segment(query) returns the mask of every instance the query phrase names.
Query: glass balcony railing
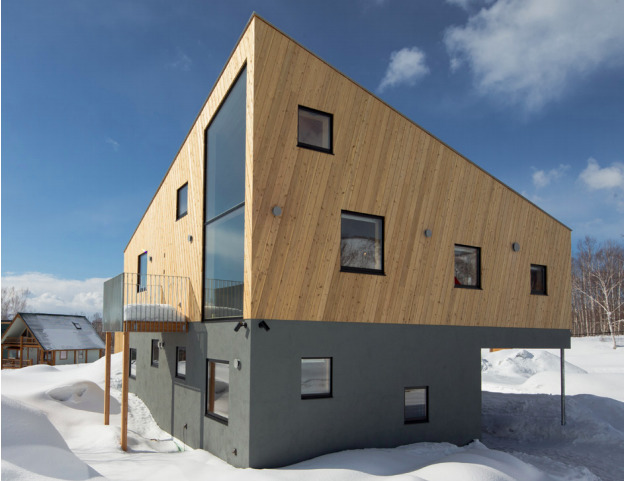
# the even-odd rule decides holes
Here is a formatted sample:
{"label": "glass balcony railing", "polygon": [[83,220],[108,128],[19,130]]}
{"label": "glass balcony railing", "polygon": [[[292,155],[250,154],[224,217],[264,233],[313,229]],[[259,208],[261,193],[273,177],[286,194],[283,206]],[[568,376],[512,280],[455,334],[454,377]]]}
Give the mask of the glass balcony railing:
{"label": "glass balcony railing", "polygon": [[243,317],[243,282],[213,279],[205,279],[204,304],[204,320],[227,318],[238,318]]}

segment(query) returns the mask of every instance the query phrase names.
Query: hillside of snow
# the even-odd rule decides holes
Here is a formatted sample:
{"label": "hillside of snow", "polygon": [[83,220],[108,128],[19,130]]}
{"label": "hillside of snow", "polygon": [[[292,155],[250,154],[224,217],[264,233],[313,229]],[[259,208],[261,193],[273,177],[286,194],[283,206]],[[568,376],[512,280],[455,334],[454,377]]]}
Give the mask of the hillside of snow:
{"label": "hillside of snow", "polygon": [[620,337],[617,350],[611,349],[609,341],[598,338],[572,339],[572,349],[566,351],[566,426],[561,426],[559,352],[542,350],[508,350],[482,353],[483,413],[483,439],[461,447],[446,443],[419,443],[391,449],[352,450],[327,455],[277,470],[236,469],[205,451],[191,449],[159,428],[141,400],[132,394],[129,400],[129,451],[124,453],[119,447],[121,356],[113,356],[113,395],[110,426],[103,426],[104,361],[77,366],[34,366],[18,370],[2,370],[2,480],[120,480],[183,481],[200,479],[223,480],[344,481],[389,478],[393,480],[428,481],[464,480],[471,481],[624,480],[622,457],[624,453],[624,337]]}

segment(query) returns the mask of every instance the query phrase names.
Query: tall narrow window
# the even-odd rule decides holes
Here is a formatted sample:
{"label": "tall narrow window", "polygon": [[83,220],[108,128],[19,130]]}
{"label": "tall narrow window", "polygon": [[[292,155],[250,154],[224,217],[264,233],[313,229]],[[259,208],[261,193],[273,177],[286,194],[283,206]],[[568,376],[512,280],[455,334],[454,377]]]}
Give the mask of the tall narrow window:
{"label": "tall narrow window", "polygon": [[428,422],[428,387],[407,387],[404,392],[404,419],[405,423],[409,423]]}
{"label": "tall narrow window", "polygon": [[159,363],[159,344],[157,339],[153,339],[151,342],[151,366],[158,367]]}
{"label": "tall narrow window", "polygon": [[227,423],[229,416],[229,364],[227,361],[213,360],[208,359],[207,362],[206,385],[207,392],[206,395],[206,414],[216,418]]}
{"label": "tall narrow window", "polygon": [[136,348],[130,348],[129,351],[129,377],[133,379],[136,379],[136,364],[137,352]]}
{"label": "tall narrow window", "polygon": [[341,218],[341,271],[377,274],[383,274],[383,244],[384,218],[378,216],[342,211]]}
{"label": "tall narrow window", "polygon": [[176,215],[176,219],[180,219],[186,215],[188,211],[188,182],[181,187],[177,191],[177,200]]}
{"label": "tall narrow window", "polygon": [[332,358],[301,358],[301,398],[305,399],[332,397]]}
{"label": "tall narrow window", "polygon": [[531,278],[531,294],[536,295],[547,295],[546,274],[546,266],[540,265],[533,265],[532,263],[530,272]]}
{"label": "tall narrow window", "polygon": [[299,105],[298,112],[298,146],[308,148],[325,152],[332,153],[333,147],[333,116],[334,115]]}
{"label": "tall narrow window", "polygon": [[145,252],[138,256],[138,260],[137,291],[140,292],[147,290],[147,252]]}
{"label": "tall narrow window", "polygon": [[243,294],[245,170],[246,130],[246,70],[243,70],[231,89],[206,131],[206,158],[204,240],[204,265],[203,318],[207,320],[230,317],[242,317]]}
{"label": "tall narrow window", "polygon": [[186,375],[186,347],[177,347],[176,360],[176,377],[183,379],[185,379]]}
{"label": "tall narrow window", "polygon": [[454,283],[455,287],[468,288],[481,288],[481,263],[480,248],[462,245],[455,245],[454,251],[455,263],[455,268]]}

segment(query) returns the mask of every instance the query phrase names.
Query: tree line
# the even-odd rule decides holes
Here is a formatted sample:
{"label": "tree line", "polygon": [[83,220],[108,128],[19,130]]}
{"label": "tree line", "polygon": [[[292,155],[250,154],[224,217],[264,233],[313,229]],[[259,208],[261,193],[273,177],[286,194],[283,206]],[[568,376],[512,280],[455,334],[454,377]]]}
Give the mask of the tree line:
{"label": "tree line", "polygon": [[576,255],[572,257],[572,335],[577,336],[588,336],[606,334],[612,337],[614,349],[616,346],[615,335],[624,334],[624,245],[618,241],[609,240],[599,243],[590,236],[578,242]]}

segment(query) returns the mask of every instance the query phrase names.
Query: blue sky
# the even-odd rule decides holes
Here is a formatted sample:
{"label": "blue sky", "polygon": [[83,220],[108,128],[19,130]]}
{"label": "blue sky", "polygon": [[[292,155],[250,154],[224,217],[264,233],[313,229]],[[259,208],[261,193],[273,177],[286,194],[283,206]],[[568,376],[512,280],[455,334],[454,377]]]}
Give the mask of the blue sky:
{"label": "blue sky", "polygon": [[123,250],[253,11],[573,229],[572,244],[587,234],[602,239],[621,239],[624,234],[624,87],[624,2],[615,0],[357,0],[302,2],[283,0],[221,2],[181,0],[26,0],[2,3],[1,269],[3,286],[30,287],[34,292],[31,305],[41,309],[91,313],[101,305],[100,280],[123,271]]}

